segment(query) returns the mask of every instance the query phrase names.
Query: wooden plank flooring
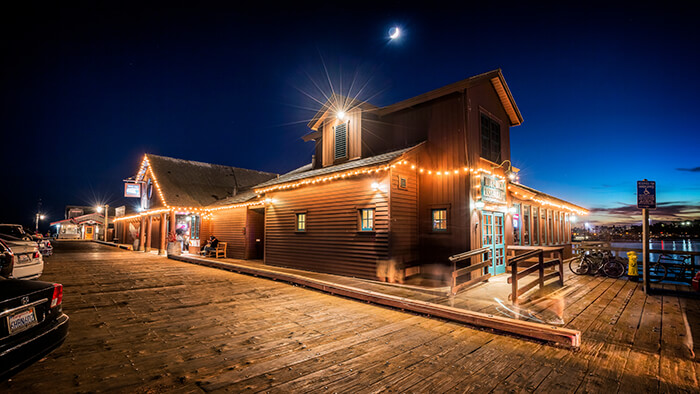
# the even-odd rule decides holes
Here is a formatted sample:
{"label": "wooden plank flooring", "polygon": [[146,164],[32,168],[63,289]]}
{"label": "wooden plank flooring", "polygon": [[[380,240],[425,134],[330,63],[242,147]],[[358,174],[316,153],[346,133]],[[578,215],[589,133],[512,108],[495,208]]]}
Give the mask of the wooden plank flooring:
{"label": "wooden plank flooring", "polygon": [[[168,392],[411,392],[698,392],[700,369],[695,358],[700,333],[700,305],[697,300],[668,295],[647,297],[635,282],[591,277],[568,277],[565,286],[550,297],[524,306],[536,316],[548,318],[560,317],[564,326],[583,331],[582,347],[577,351],[475,329],[449,321],[420,316],[282,283],[89,243],[57,243],[55,255],[47,259],[44,280],[64,283],[64,309],[71,318],[70,336],[62,347],[6,382],[0,383],[0,391],[12,393],[94,392],[98,391],[155,393]],[[448,298],[422,293],[423,300],[473,306],[506,314],[484,299]],[[343,283],[355,285],[353,278],[342,278]]]}

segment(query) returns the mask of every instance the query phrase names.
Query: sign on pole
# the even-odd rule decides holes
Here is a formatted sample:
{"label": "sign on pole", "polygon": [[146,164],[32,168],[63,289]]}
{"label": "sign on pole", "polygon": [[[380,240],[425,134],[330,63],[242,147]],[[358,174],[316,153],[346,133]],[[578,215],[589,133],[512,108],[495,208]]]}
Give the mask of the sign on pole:
{"label": "sign on pole", "polygon": [[637,207],[640,209],[656,209],[656,196],[655,181],[637,181]]}

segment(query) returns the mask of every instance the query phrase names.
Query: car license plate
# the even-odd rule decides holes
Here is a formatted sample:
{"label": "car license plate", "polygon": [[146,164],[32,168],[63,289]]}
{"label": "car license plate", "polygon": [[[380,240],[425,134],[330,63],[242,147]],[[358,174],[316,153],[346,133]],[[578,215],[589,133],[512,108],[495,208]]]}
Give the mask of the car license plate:
{"label": "car license plate", "polygon": [[8,318],[8,326],[10,335],[20,332],[29,328],[37,324],[35,310],[33,307],[28,309],[10,316]]}

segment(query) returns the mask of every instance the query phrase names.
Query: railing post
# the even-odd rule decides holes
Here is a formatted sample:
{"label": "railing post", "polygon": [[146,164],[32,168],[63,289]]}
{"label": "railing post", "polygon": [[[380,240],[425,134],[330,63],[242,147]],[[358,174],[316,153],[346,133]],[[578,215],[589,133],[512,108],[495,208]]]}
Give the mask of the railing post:
{"label": "railing post", "polygon": [[512,300],[512,304],[517,305],[518,301],[518,281],[517,274],[518,276],[517,260],[515,263],[511,265],[512,277],[512,292],[511,296]]}
{"label": "railing post", "polygon": [[538,265],[539,263],[539,287],[541,290],[544,286],[544,252],[545,251],[541,250],[538,256],[539,258]]}
{"label": "railing post", "polygon": [[563,262],[563,258],[560,258],[559,261],[559,273],[560,279],[559,281],[561,286],[564,286],[564,273]]}

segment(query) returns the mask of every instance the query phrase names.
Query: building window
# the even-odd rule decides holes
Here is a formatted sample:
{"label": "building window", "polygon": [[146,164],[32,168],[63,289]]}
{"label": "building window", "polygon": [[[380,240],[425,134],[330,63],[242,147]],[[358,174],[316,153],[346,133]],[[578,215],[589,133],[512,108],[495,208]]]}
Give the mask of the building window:
{"label": "building window", "polygon": [[496,163],[501,163],[501,139],[500,124],[483,113],[481,115],[481,157]]}
{"label": "building window", "polygon": [[530,245],[530,205],[523,205],[522,220],[522,245]]}
{"label": "building window", "polygon": [[570,226],[570,221],[569,214],[565,212],[564,221],[565,225],[564,230],[565,234],[564,235],[564,242],[566,243],[570,243],[570,231],[571,233]]}
{"label": "building window", "polygon": [[447,209],[432,209],[432,231],[437,232],[443,232],[447,231]]}
{"label": "building window", "polygon": [[360,231],[374,231],[374,220],[375,208],[368,208],[359,210],[360,220]]}
{"label": "building window", "polygon": [[539,224],[538,219],[539,215],[538,214],[539,208],[537,207],[532,207],[532,244],[534,245],[538,245],[539,243]]}
{"label": "building window", "polygon": [[520,222],[520,204],[514,202],[513,207],[512,221],[513,229],[513,245],[521,245],[520,238],[521,223]]}
{"label": "building window", "polygon": [[334,153],[334,157],[337,161],[337,159],[347,158],[347,123],[343,123],[334,127],[335,144]]}
{"label": "building window", "polygon": [[546,212],[547,210],[543,208],[540,212],[541,222],[540,235],[541,233],[541,244],[543,245],[547,245],[548,241],[547,241],[546,220]]}
{"label": "building window", "polygon": [[399,175],[398,178],[398,188],[401,189],[407,189],[407,178]]}
{"label": "building window", "polygon": [[191,217],[191,221],[190,225],[191,233],[190,238],[193,239],[200,239],[200,235],[201,219],[199,215],[192,215]]}
{"label": "building window", "polygon": [[296,213],[296,222],[295,231],[300,232],[305,232],[306,230],[306,213]]}
{"label": "building window", "polygon": [[547,210],[548,231],[548,244],[553,244],[554,242],[554,231],[553,214],[552,210]]}

